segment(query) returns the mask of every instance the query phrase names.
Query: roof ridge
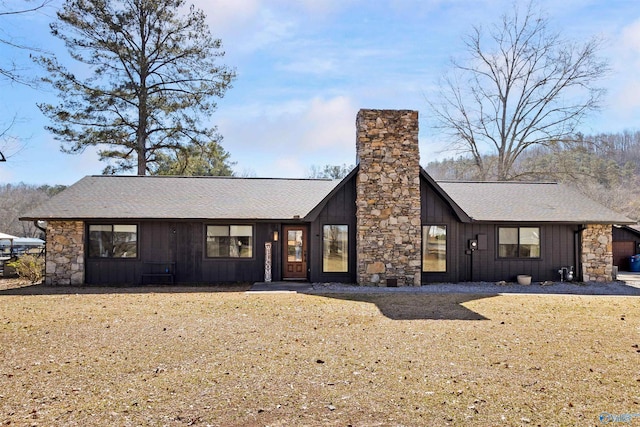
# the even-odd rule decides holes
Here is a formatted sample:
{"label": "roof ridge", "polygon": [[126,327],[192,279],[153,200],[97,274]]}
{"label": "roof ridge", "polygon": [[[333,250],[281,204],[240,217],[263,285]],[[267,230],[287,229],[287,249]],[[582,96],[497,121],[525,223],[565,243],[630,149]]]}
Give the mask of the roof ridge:
{"label": "roof ridge", "polygon": [[436,182],[441,183],[458,183],[481,184],[552,184],[557,185],[560,183],[553,181],[483,181],[461,180],[435,180]]}
{"label": "roof ridge", "polygon": [[249,177],[227,176],[193,176],[171,175],[97,175],[90,175],[91,178],[120,178],[151,179],[173,178],[176,179],[220,179],[243,180],[270,180],[293,181],[337,181],[339,180],[328,178],[298,178],[276,177]]}

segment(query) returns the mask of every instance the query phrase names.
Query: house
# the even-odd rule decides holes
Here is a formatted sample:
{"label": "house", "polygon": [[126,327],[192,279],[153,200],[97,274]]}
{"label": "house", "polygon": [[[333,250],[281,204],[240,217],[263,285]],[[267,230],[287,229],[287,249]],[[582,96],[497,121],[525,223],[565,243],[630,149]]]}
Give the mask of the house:
{"label": "house", "polygon": [[24,215],[23,220],[47,220],[46,284],[137,284],[163,281],[181,283],[246,282],[292,280],[319,282],[338,282],[392,286],[418,285],[439,282],[514,280],[518,274],[530,274],[535,281],[559,280],[559,269],[574,267],[577,279],[604,281],[613,279],[612,225],[628,225],[634,222],[557,183],[470,182],[436,182],[419,165],[418,136],[418,112],[406,110],[360,110],[356,120],[357,167],[342,180],[276,179],[215,177],[127,176],[88,176]]}

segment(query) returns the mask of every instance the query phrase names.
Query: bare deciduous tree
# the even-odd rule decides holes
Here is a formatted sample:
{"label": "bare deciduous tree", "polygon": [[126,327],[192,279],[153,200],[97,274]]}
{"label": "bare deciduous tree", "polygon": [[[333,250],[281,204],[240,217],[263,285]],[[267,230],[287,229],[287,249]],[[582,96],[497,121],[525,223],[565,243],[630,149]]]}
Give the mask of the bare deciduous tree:
{"label": "bare deciduous tree", "polygon": [[344,164],[340,165],[330,165],[328,164],[323,166],[313,165],[311,167],[307,174],[307,178],[320,179],[341,179],[348,175],[354,168],[356,166]]}
{"label": "bare deciduous tree", "polygon": [[[39,10],[43,8],[48,4],[53,0],[31,0],[13,1],[9,3],[3,0],[0,0],[0,18],[25,14]],[[2,130],[0,130],[0,162],[5,162],[7,158],[17,153],[21,148],[22,144],[18,143],[17,138],[10,133],[11,128],[15,125],[15,117],[9,124],[2,124]],[[0,78],[12,82],[30,86],[33,83],[23,75],[23,71],[9,56],[3,56],[0,62]],[[26,44],[17,40],[8,33],[4,31],[0,31],[0,44],[2,44],[18,50],[25,50],[33,52],[40,52],[40,50]]]}
{"label": "bare deciduous tree", "polygon": [[0,185],[0,213],[0,230],[1,232],[22,237],[42,237],[42,232],[31,221],[20,221],[19,218],[26,211],[42,203],[47,200],[53,195],[65,188],[64,186],[42,186],[38,187],[22,183],[18,184],[10,184]]}
{"label": "bare deciduous tree", "polygon": [[[6,17],[34,12],[43,8],[53,1],[51,0],[32,0],[12,1],[9,6],[6,1],[0,0],[0,17]],[[13,62],[7,63],[11,58],[3,57],[3,63],[0,63],[0,76],[14,82],[24,84],[29,84],[28,80],[24,79],[18,66]],[[39,50],[22,42],[17,40],[9,34],[0,31],[0,43],[12,47],[12,48],[39,52]]]}
{"label": "bare deciduous tree", "polygon": [[[595,84],[609,72],[607,62],[598,57],[600,42],[596,37],[583,43],[570,42],[562,38],[560,34],[550,30],[549,20],[529,4],[524,12],[515,6],[512,14],[503,15],[498,24],[491,26],[489,32],[476,26],[464,40],[466,51],[469,55],[466,61],[453,61],[453,71],[443,79],[438,101],[430,102],[439,129],[444,130],[451,139],[451,147],[459,153],[472,157],[482,179],[512,180],[522,178],[519,172],[514,171],[515,160],[530,147],[554,144],[567,140],[576,133],[576,128],[586,115],[598,109],[603,93]],[[484,158],[494,159],[490,164],[485,164]]]}

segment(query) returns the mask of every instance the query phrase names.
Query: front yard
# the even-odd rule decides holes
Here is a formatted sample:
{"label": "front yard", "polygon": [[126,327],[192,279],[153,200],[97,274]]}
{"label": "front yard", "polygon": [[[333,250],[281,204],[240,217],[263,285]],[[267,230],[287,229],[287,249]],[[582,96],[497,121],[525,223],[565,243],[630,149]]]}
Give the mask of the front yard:
{"label": "front yard", "polygon": [[[248,294],[238,289],[164,288],[90,289],[71,288],[53,292],[37,287],[38,294],[13,290],[0,291],[0,424],[13,425],[289,426],[294,425],[376,426],[469,425],[605,425],[598,417],[603,414],[640,414],[640,299],[636,297],[613,297],[538,295],[479,296],[456,294],[309,295],[285,293]],[[640,417],[629,422],[640,425]]]}

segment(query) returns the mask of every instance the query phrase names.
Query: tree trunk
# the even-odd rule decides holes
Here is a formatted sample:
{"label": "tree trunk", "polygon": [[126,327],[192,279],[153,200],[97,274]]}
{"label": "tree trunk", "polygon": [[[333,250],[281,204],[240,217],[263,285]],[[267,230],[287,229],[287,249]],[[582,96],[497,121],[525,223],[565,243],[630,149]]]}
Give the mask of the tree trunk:
{"label": "tree trunk", "polygon": [[146,157],[145,140],[144,136],[138,136],[137,158],[137,175],[142,175],[140,176],[146,175]]}
{"label": "tree trunk", "polygon": [[[143,176],[147,173],[146,162],[146,145],[147,131],[148,113],[147,108],[148,96],[147,89],[148,65],[146,57],[141,57],[139,65],[140,66],[139,73],[140,85],[138,97],[138,114],[137,143],[137,160],[138,168],[137,175]],[[139,33],[141,37],[141,51],[146,53],[146,39],[147,35],[146,22],[146,15],[143,7],[139,11]]]}

